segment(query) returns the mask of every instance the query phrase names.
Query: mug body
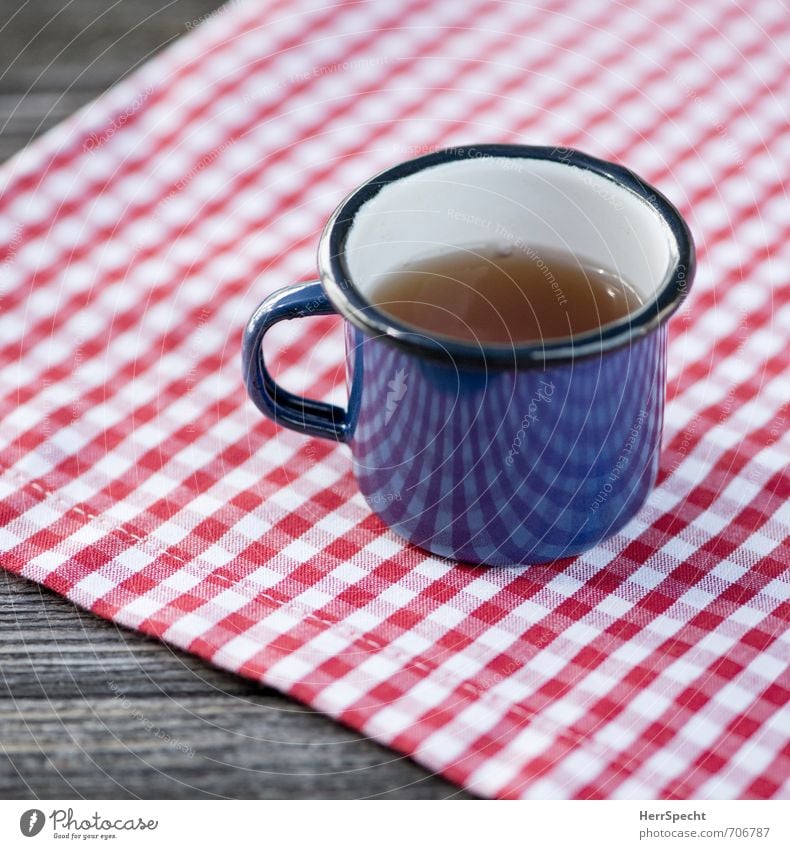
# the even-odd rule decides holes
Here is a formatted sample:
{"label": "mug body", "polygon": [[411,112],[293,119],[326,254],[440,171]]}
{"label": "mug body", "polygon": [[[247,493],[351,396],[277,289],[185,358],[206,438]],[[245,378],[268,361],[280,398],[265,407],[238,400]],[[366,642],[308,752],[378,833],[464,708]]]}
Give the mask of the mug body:
{"label": "mug body", "polygon": [[346,336],[353,395],[358,394],[357,418],[350,443],[356,480],[371,509],[402,537],[438,555],[469,562],[502,565],[544,562],[578,554],[616,532],[634,516],[651,490],[657,474],[663,416],[667,326],[661,326],[629,346],[567,364],[487,372],[424,359],[348,324]]}
{"label": "mug body", "polygon": [[[693,241],[680,213],[659,192],[622,167],[568,149],[510,145],[485,145],[440,151],[393,167],[362,185],[339,206],[324,229],[318,251],[319,282],[298,285],[271,295],[254,313],[244,334],[243,363],[248,392],[259,408],[276,422],[310,435],[331,438],[350,445],[356,479],[371,509],[405,539],[438,555],[474,563],[505,565],[543,562],[578,554],[613,534],[633,518],[653,487],[658,469],[665,394],[667,322],[689,290],[695,267]],[[410,263],[450,252],[491,249],[525,252],[542,274],[560,306],[571,298],[544,259],[562,252],[578,258],[585,267],[613,272],[635,290],[641,305],[624,317],[577,335],[509,344],[480,344],[434,335],[398,321],[375,306],[375,289],[381,277]],[[263,363],[262,338],[276,321],[334,312],[345,318],[348,390],[347,410],[291,394],[274,382]]]}
{"label": "mug body", "polygon": [[[627,170],[571,150],[496,145],[445,150],[398,166],[366,183],[341,205],[325,229],[319,251],[320,278],[333,307],[345,317],[350,399],[350,442],[356,479],[369,505],[393,529],[414,544],[444,557],[493,565],[543,562],[577,554],[616,532],[634,517],[654,484],[658,470],[665,392],[667,320],[687,292],[695,263],[690,235],[678,212],[660,194]],[[370,293],[379,275],[423,256],[500,244],[508,250],[526,250],[541,267],[540,250],[566,252],[616,273],[638,292],[643,307],[620,321],[579,336],[524,345],[478,346],[427,336],[384,315],[371,304]],[[569,297],[559,281],[547,278],[558,299]]]}

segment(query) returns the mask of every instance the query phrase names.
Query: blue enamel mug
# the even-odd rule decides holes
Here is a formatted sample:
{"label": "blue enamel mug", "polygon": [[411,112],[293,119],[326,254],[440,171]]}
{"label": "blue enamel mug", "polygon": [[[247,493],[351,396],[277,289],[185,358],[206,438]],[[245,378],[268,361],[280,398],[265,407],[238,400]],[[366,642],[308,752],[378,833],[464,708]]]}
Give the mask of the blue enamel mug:
{"label": "blue enamel mug", "polygon": [[[533,564],[576,555],[612,535],[634,517],[654,485],[658,469],[665,394],[667,322],[689,290],[695,267],[694,245],[682,216],[664,196],[626,169],[570,149],[496,144],[448,149],[402,163],[370,179],[343,201],[324,228],[318,251],[319,281],[285,288],[265,300],[250,318],[243,339],[243,368],[248,394],[260,410],[282,426],[349,445],[357,483],[371,509],[393,530],[413,544],[443,557],[487,565]],[[639,293],[641,304],[627,316],[583,334],[516,345],[481,344],[436,336],[402,323],[371,304],[370,296],[379,276],[421,258],[487,244],[504,233],[514,246],[567,252],[615,272]],[[347,409],[296,395],[277,385],[267,371],[262,352],[263,335],[278,321],[338,312],[345,320],[348,396]]]}

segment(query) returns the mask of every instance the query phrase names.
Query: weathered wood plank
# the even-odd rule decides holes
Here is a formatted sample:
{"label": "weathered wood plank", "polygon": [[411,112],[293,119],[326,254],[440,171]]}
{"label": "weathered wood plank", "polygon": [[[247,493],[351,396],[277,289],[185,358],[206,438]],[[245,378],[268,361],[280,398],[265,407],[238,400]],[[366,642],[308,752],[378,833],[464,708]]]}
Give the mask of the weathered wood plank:
{"label": "weathered wood plank", "polygon": [[214,0],[76,0],[68,3],[57,0],[4,0],[0,14],[0,63],[1,67],[0,92],[52,91],[57,92],[84,92],[86,101],[95,90],[104,90],[166,45],[187,32],[199,19],[215,10],[221,4]]}

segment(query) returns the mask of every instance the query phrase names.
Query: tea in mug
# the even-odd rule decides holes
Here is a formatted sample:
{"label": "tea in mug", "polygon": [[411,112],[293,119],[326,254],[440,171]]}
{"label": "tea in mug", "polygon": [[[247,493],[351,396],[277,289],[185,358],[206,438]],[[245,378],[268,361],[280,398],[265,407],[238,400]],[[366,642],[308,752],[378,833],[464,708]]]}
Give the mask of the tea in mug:
{"label": "tea in mug", "polygon": [[432,335],[485,344],[518,344],[549,341],[591,331],[623,318],[640,307],[642,302],[632,287],[616,273],[583,260],[568,252],[543,248],[526,248],[503,245],[458,249],[414,261],[381,275],[375,282],[370,299],[380,310],[403,323]]}

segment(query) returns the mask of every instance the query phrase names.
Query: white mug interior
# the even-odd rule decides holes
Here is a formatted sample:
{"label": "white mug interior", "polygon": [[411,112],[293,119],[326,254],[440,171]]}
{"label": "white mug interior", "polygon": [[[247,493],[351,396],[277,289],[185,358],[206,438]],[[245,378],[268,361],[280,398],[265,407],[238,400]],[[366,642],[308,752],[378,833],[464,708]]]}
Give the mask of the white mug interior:
{"label": "white mug interior", "polygon": [[358,209],[345,242],[345,259],[352,284],[368,300],[382,275],[419,260],[453,250],[502,245],[534,251],[536,261],[540,260],[541,250],[568,253],[591,265],[614,272],[636,292],[643,304],[648,304],[659,294],[678,261],[676,245],[666,220],[646,199],[610,178],[567,161],[503,156],[480,156],[438,163],[388,183]]}

